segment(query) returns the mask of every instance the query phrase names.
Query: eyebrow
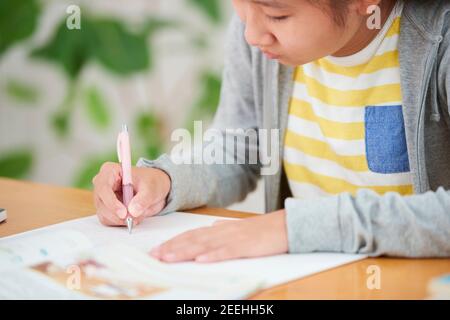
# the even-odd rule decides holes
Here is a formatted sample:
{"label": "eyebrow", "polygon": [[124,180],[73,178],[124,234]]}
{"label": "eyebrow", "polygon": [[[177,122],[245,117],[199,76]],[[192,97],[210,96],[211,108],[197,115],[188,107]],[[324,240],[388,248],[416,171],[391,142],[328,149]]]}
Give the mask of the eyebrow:
{"label": "eyebrow", "polygon": [[283,3],[276,0],[251,0],[252,2],[263,6],[275,8],[286,8],[289,6],[285,3]]}

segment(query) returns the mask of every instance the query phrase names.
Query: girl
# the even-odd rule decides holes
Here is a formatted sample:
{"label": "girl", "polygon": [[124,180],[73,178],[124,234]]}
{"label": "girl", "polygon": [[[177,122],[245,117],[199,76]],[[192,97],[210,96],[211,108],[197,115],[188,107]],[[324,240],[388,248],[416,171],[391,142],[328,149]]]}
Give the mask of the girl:
{"label": "girl", "polygon": [[[450,119],[449,115],[450,89],[450,1],[397,0],[232,0],[236,13],[230,28],[220,104],[212,126],[223,131],[230,128],[259,129],[278,129],[280,154],[282,165],[276,174],[264,176],[266,209],[269,214],[240,221],[218,222],[212,226],[183,233],[151,251],[154,257],[167,262],[193,260],[202,262],[290,253],[325,251],[413,257],[450,256],[450,195],[447,190],[450,186]],[[225,206],[242,199],[254,188],[261,172],[261,164],[203,165],[177,165],[166,154],[154,161],[141,159],[133,172],[136,195],[127,209],[117,200],[120,187],[120,166],[112,163],[105,164],[93,180],[99,220],[106,225],[122,225],[128,210],[139,222],[146,217],[206,205]],[[265,144],[247,142],[246,149],[266,148]],[[379,28],[373,28],[373,16],[380,13]]]}

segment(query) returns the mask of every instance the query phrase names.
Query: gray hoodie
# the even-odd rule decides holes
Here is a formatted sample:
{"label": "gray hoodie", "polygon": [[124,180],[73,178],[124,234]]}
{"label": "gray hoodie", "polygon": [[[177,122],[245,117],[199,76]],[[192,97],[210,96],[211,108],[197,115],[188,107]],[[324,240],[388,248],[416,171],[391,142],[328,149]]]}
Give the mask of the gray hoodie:
{"label": "gray hoodie", "polygon": [[[410,169],[413,177],[414,195],[402,196],[396,193],[378,194],[370,190],[360,189],[355,196],[345,193],[334,196],[305,200],[292,198],[283,168],[273,175],[265,175],[265,208],[268,213],[285,207],[289,247],[289,252],[294,253],[324,251],[412,257],[450,257],[450,192],[445,190],[450,188],[450,46],[450,0],[408,0],[405,5],[402,15],[399,45],[401,83],[403,99],[403,114]],[[212,126],[224,133],[227,128],[279,129],[280,158],[283,154],[283,142],[288,116],[288,102],[292,92],[293,78],[293,68],[265,58],[259,49],[249,46],[244,39],[244,25],[237,17],[233,17],[228,37],[220,103]],[[222,207],[244,199],[248,193],[254,189],[261,174],[261,164],[175,164],[168,155],[164,154],[156,160],[139,159],[138,166],[153,167],[166,171],[172,180],[172,186],[166,206],[160,214],[189,209],[205,205]],[[245,149],[262,148],[263,144],[246,141]]]}

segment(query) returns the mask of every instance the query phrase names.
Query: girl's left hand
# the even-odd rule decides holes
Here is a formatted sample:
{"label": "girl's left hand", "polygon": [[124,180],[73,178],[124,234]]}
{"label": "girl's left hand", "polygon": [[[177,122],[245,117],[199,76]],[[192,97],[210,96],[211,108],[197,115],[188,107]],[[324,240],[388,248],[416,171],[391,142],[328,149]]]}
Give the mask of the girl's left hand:
{"label": "girl's left hand", "polygon": [[266,256],[280,254],[288,252],[288,245],[287,232],[285,222],[285,210],[280,210],[275,212],[256,217],[238,220],[221,220],[217,221],[211,226],[188,231],[179,235],[155,248],[151,252],[152,256],[164,262],[179,262],[183,261],[210,262],[214,262],[232,259]]}

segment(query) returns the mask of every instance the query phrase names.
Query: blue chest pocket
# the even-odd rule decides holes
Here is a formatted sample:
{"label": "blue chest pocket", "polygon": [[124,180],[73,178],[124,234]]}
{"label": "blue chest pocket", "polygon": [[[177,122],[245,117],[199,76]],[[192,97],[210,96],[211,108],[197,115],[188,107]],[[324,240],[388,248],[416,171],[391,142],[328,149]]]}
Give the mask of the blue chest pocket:
{"label": "blue chest pocket", "polygon": [[402,105],[394,105],[392,106],[367,106],[365,109],[365,133],[366,155],[369,169],[373,172],[386,174],[395,173],[409,172],[410,168],[409,164],[408,155],[402,109]]}

